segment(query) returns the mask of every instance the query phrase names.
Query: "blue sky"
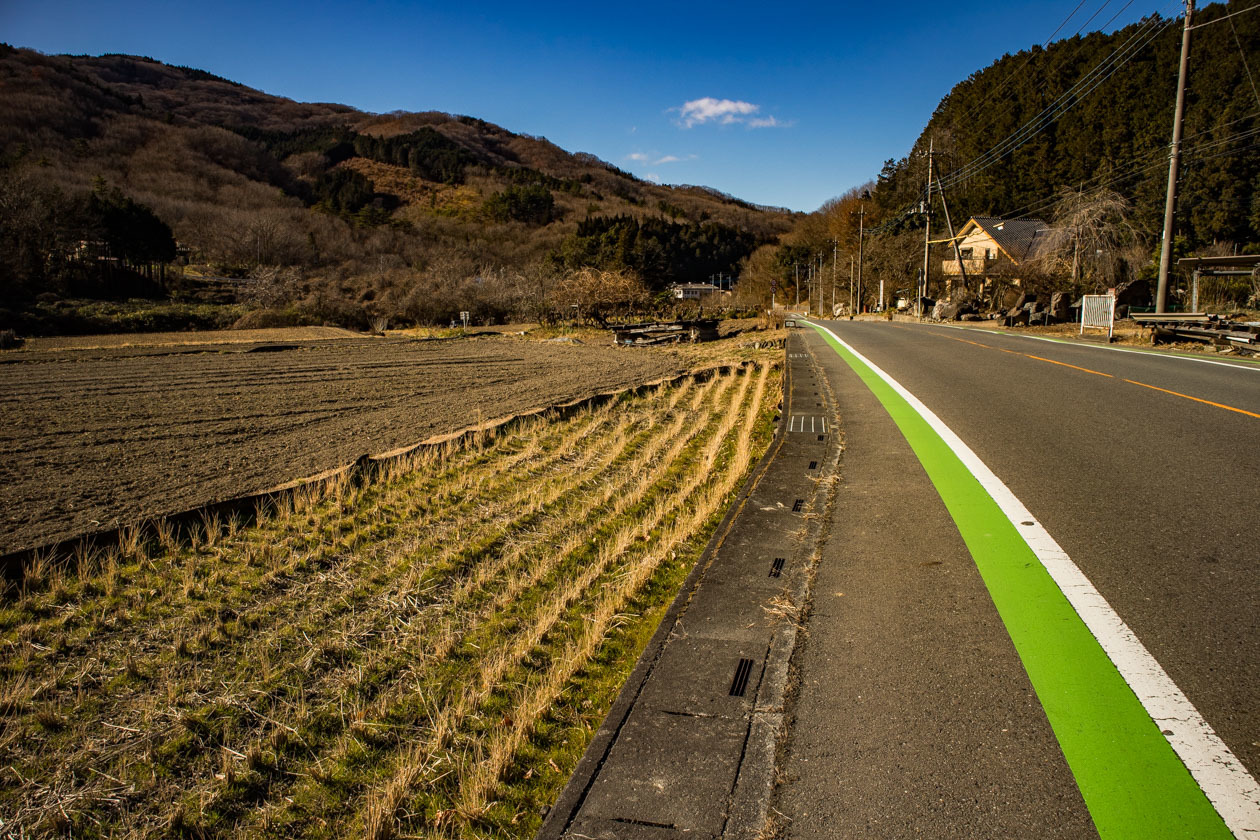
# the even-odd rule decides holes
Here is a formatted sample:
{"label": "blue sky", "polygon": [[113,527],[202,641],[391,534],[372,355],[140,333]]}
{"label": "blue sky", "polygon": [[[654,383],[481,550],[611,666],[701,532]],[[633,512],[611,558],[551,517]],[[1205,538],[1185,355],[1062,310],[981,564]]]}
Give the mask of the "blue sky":
{"label": "blue sky", "polygon": [[[303,101],[339,102],[373,112],[438,110],[480,117],[516,132],[542,135],[569,151],[588,151],[630,172],[664,182],[707,185],[755,202],[807,210],[875,176],[886,159],[905,155],[943,95],[957,82],[999,57],[1047,39],[1080,2],[1008,2],[974,7],[922,2],[801,4],[745,3],[509,3],[491,0],[472,5],[424,2],[284,2],[0,0],[0,40],[47,53],[132,53],[207,70],[259,89]],[[1119,11],[1108,32],[1154,11],[1176,16],[1177,2],[1085,0],[1058,37],[1070,36],[1096,12],[1086,31],[1099,28]]]}

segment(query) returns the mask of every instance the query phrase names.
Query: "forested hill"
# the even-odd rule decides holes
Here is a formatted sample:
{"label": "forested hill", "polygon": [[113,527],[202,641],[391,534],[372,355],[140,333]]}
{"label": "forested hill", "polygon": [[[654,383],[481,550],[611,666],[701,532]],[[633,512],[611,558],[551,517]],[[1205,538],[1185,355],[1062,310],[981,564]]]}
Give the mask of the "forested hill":
{"label": "forested hill", "polygon": [[[908,157],[887,162],[878,180],[877,201],[890,217],[917,203],[924,191],[929,140],[934,144],[936,173],[941,177],[955,222],[971,215],[1011,217],[1024,215],[1052,217],[1056,194],[1065,189],[1086,191],[1105,186],[1133,202],[1133,221],[1148,234],[1158,236],[1161,227],[1182,30],[1181,20],[1154,16],[1109,35],[1093,33],[1006,56],[956,85],[942,101]],[[1177,230],[1194,247],[1220,241],[1240,245],[1260,243],[1260,13],[1225,15],[1246,10],[1247,3],[1212,4],[1195,12],[1194,24],[1211,24],[1193,31],[1184,136],[1185,140]]]}
{"label": "forested hill", "polygon": [[[738,270],[739,258],[791,227],[792,213],[753,205],[708,188],[664,186],[644,181],[588,154],[566,152],[544,138],[519,134],[473,117],[433,112],[372,114],[341,105],[298,102],[260,92],[207,72],[133,56],[52,56],[0,44],[0,289],[9,301],[133,293],[118,271],[89,270],[82,243],[109,250],[108,258],[141,281],[178,246],[180,262],[201,265],[214,274],[290,278],[269,296],[274,304],[339,300],[360,315],[365,308],[408,321],[442,320],[468,307],[488,318],[509,316],[520,287],[537,284],[536,276],[590,267],[634,273],[651,288]],[[109,232],[142,221],[153,241],[126,242]]]}

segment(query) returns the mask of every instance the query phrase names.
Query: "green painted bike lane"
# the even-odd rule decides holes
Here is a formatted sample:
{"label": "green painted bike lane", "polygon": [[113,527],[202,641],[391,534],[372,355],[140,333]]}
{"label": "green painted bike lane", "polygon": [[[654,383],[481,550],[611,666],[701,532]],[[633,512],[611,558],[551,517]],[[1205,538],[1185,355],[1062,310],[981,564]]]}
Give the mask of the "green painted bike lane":
{"label": "green painted bike lane", "polygon": [[943,500],[973,558],[1042,705],[1101,837],[1147,840],[1154,838],[1231,838],[1232,834],[1148,713],[1030,547],[992,497],[930,424],[887,382],[825,330],[810,324],[874,393],[904,435]]}

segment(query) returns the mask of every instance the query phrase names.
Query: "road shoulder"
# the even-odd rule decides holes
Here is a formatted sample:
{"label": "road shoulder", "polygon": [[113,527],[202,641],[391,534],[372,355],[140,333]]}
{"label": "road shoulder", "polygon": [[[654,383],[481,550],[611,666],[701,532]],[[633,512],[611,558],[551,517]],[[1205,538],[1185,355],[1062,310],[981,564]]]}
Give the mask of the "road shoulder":
{"label": "road shoulder", "polygon": [[846,441],[834,514],[818,567],[811,614],[793,663],[799,686],[792,702],[773,809],[779,816],[778,833],[788,837],[882,836],[1096,836],[1093,824],[1030,682],[961,537],[930,480],[883,407],[852,370],[815,335],[807,343],[836,394]]}

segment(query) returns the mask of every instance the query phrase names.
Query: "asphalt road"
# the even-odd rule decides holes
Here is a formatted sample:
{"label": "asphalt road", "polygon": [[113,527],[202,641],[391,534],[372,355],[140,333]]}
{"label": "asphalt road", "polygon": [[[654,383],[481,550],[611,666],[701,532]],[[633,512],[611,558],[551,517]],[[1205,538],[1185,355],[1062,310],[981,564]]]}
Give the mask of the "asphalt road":
{"label": "asphalt road", "polygon": [[[1002,480],[1074,561],[1253,776],[1260,771],[1260,364],[1194,360],[939,326],[843,321],[822,323],[917,396]],[[962,541],[904,438],[857,375],[816,335],[809,342],[836,392],[846,449],[841,469],[847,483],[814,586],[814,610],[798,660],[800,689],[777,802],[788,836],[1089,836],[1091,823],[1063,757]]]}

